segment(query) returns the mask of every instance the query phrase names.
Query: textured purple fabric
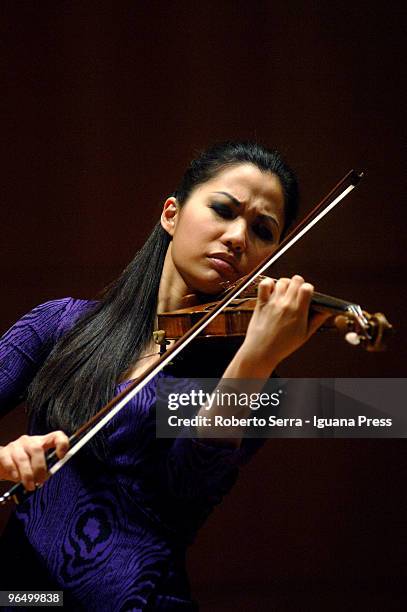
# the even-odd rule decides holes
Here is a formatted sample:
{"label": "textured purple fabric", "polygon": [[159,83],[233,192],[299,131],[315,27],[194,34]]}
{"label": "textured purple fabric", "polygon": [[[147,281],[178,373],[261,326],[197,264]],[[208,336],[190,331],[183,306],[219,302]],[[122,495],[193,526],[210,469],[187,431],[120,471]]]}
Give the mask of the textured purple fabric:
{"label": "textured purple fabric", "polygon": [[[239,465],[247,461],[256,448],[252,441],[237,451],[211,446],[193,439],[162,440],[155,437],[155,391],[158,378],[167,374],[160,373],[105,427],[109,456],[105,466],[93,459],[85,449],[16,510],[16,518],[23,527],[27,539],[44,564],[51,579],[74,598],[87,610],[196,610],[195,605],[191,602],[184,564],[185,550],[213,508],[230,489],[237,477]],[[17,404],[24,395],[30,382],[56,342],[93,303],[67,298],[46,303],[35,308],[16,323],[0,340],[0,409],[8,409]],[[118,392],[128,383],[123,383],[116,388]]]}

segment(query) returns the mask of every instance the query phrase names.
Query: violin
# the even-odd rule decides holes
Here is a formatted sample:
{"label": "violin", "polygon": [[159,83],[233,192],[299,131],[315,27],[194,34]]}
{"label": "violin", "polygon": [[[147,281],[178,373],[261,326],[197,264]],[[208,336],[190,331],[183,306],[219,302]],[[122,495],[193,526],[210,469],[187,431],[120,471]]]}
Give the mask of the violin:
{"label": "violin", "polygon": [[[385,350],[387,341],[394,330],[383,313],[371,314],[361,308],[359,304],[320,293],[314,291],[311,301],[311,310],[319,312],[328,313],[332,315],[319,330],[337,330],[343,335],[346,341],[352,345],[360,345],[368,351],[375,352]],[[207,325],[197,338],[244,337],[256,304],[258,283],[266,276],[260,275],[253,281],[212,320]],[[218,302],[198,304],[170,312],[158,313],[158,329],[154,334],[154,339],[164,352],[167,341],[179,339],[206,314],[212,311]],[[229,291],[233,289],[236,284],[227,286]]]}
{"label": "violin", "polygon": [[[228,288],[226,295],[214,304],[205,304],[179,316],[179,311],[167,314],[167,319],[172,320],[173,329],[168,332],[164,329],[155,332],[155,340],[160,346],[161,358],[146,369],[142,376],[134,380],[69,437],[70,448],[64,457],[59,460],[54,451],[47,452],[46,458],[50,476],[54,474],[68,461],[91,439],[138,393],[193,340],[204,332],[208,336],[220,334],[213,331],[219,329],[224,336],[230,327],[235,335],[244,335],[254,307],[256,299],[253,294],[246,295],[246,291],[253,291],[253,281],[258,284],[258,278],[276,261],[354,189],[364,175],[352,169],[311,211],[282,241],[276,251],[260,263],[250,274],[238,280],[233,288]],[[334,326],[343,331],[347,340],[353,344],[364,344],[369,351],[383,350],[384,342],[392,328],[382,313],[372,315],[362,310],[359,305],[325,295],[314,293],[312,299],[312,308],[332,313]],[[17,503],[28,495],[21,483],[16,483],[10,490],[0,496],[0,506],[13,498]],[[166,347],[170,337],[176,338],[174,343]],[[160,325],[164,323],[163,314],[159,318]]]}

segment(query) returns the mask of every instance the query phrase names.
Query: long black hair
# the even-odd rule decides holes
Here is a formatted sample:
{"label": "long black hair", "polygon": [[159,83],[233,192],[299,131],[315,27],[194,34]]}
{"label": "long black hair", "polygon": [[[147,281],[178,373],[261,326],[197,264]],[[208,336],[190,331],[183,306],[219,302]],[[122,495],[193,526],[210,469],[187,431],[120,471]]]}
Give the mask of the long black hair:
{"label": "long black hair", "polygon": [[[115,388],[123,374],[135,363],[142,352],[151,341],[156,313],[160,278],[167,249],[171,238],[158,222],[145,244],[119,277],[104,292],[101,298],[56,344],[30,386],[28,396],[28,404],[32,415],[48,430],[61,429],[70,434],[92,416],[113,397]],[[243,163],[252,163],[262,171],[273,173],[279,177],[285,197],[285,232],[296,216],[298,198],[297,182],[294,174],[277,151],[268,149],[254,142],[223,142],[215,145],[205,151],[192,161],[185,173],[178,188],[173,194],[181,207],[187,201],[193,189],[213,178],[224,168]],[[95,454],[101,458],[105,455],[103,436],[98,436],[92,444]]]}

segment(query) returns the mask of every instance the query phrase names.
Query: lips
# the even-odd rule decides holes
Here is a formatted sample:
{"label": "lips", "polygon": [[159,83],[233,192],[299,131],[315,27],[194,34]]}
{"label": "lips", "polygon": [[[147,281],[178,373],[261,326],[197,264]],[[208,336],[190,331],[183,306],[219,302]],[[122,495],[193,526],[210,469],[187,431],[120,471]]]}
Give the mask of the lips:
{"label": "lips", "polygon": [[220,272],[229,275],[234,275],[239,274],[237,266],[236,261],[233,256],[231,256],[225,253],[215,253],[208,256],[208,258],[214,267]]}

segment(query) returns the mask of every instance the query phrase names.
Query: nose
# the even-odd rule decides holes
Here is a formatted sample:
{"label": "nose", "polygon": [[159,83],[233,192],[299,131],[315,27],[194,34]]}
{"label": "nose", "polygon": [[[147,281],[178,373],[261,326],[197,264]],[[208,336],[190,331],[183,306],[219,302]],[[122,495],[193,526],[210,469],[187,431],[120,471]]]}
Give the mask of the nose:
{"label": "nose", "polygon": [[237,253],[241,253],[246,249],[247,243],[247,229],[246,222],[243,218],[239,217],[229,223],[227,229],[224,233],[223,238],[224,243],[233,251]]}

